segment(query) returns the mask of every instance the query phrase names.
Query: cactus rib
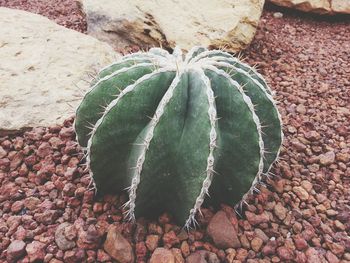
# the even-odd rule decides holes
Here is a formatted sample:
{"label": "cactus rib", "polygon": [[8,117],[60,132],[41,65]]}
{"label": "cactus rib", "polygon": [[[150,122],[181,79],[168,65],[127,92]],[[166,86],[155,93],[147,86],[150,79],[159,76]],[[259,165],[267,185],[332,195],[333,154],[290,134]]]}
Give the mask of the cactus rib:
{"label": "cactus rib", "polygon": [[258,134],[258,140],[260,151],[259,167],[255,178],[249,191],[244,195],[242,199],[245,200],[248,194],[253,192],[253,190],[256,185],[260,180],[261,182],[261,177],[263,170],[263,160],[265,152],[264,147],[264,142],[262,138],[262,133],[260,121],[258,117],[255,112],[253,103],[252,103],[250,98],[245,94],[241,85],[235,81],[225,72],[224,71],[212,66],[208,65],[204,66],[204,67],[226,78],[232,85],[232,86],[236,87],[242,96],[244,101],[248,107],[253,117],[253,120],[256,126],[256,127]]}
{"label": "cactus rib", "polygon": [[140,182],[140,176],[142,171],[142,167],[145,160],[146,152],[148,149],[151,141],[153,137],[153,133],[155,128],[163,114],[164,110],[168,103],[171,99],[173,95],[174,90],[177,86],[180,81],[181,72],[177,72],[176,76],[173,80],[169,88],[161,100],[152,118],[145,136],[144,140],[144,144],[141,152],[137,160],[136,173],[133,178],[131,185],[129,189],[129,200],[124,207],[128,208],[126,212],[129,220],[134,221],[135,218],[134,213],[135,207],[136,193],[137,187]]}
{"label": "cactus rib", "polygon": [[[260,88],[260,90],[264,92],[266,94],[265,95],[274,107],[276,109],[277,109],[277,106],[275,100],[272,98],[271,93],[268,92],[269,89],[269,87],[267,91],[266,89],[257,79],[253,78],[250,79],[256,84],[256,86]],[[245,71],[230,64],[223,62],[213,62],[212,65],[221,67],[221,66],[235,69],[238,72],[244,75],[249,76],[249,74]],[[275,157],[274,159],[269,166],[264,172],[264,174],[268,174],[272,167],[274,162],[277,160],[280,152],[280,148],[279,148],[275,155]],[[281,116],[278,110],[276,110],[276,112],[279,123],[283,124],[282,123],[282,121]],[[280,133],[281,139],[283,142],[283,133],[281,128]],[[268,87],[267,84],[266,87]]]}
{"label": "cactus rib", "polygon": [[211,184],[214,171],[214,157],[213,153],[216,146],[217,135],[215,127],[216,126],[217,116],[214,94],[210,84],[209,78],[204,74],[203,70],[197,70],[203,80],[205,84],[206,88],[206,92],[209,105],[208,112],[209,117],[211,126],[210,134],[209,151],[209,155],[207,159],[206,177],[202,184],[202,188],[199,195],[196,200],[194,207],[190,210],[190,214],[185,224],[185,228],[190,228],[190,226],[196,224],[195,216],[200,209],[204,201],[205,195],[209,195],[209,188]]}

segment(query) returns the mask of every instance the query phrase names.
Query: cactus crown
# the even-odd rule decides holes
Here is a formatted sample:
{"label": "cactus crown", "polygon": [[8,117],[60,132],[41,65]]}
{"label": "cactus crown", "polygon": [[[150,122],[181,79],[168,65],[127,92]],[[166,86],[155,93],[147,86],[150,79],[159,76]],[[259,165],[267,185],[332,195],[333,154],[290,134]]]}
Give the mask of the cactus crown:
{"label": "cactus crown", "polygon": [[270,90],[260,74],[228,53],[217,50],[209,51],[201,47],[194,47],[185,57],[177,47],[172,54],[160,48],[154,48],[145,53],[141,52],[125,56],[119,61],[101,70],[77,110],[75,125],[78,143],[87,149],[87,162],[95,186],[101,192],[119,192],[127,188],[129,195],[129,200],[125,205],[127,215],[131,220],[136,216],[156,213],[166,209],[174,214],[177,219],[189,226],[195,223],[195,217],[209,192],[211,197],[207,199],[210,204],[216,205],[222,202],[232,204],[245,199],[247,193],[252,192],[261,181],[263,175],[268,175],[273,162],[277,159],[282,140],[281,120]]}

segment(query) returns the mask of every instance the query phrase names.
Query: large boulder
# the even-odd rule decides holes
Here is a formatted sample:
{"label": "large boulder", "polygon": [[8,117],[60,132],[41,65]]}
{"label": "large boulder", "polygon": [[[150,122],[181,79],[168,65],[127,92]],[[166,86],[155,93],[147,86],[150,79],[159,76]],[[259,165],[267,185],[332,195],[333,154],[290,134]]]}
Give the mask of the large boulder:
{"label": "large boulder", "polygon": [[183,0],[179,1],[169,0],[117,0],[80,0],[87,19],[88,33],[100,39],[109,43],[118,50],[135,45],[145,49],[152,46],[160,46],[173,48],[177,45],[186,50],[195,45],[199,45],[209,47],[224,48],[228,51],[235,52],[244,48],[250,43],[254,36],[264,4],[264,0]]}
{"label": "large boulder", "polygon": [[76,107],[82,98],[82,94],[88,89],[88,73],[94,71],[116,59],[117,53],[107,44],[99,41],[90,36],[62,27],[42,16],[23,11],[5,8],[0,8],[0,109],[0,133],[6,133],[36,126],[46,126],[56,124],[73,115]]}
{"label": "large boulder", "polygon": [[285,7],[293,8],[301,11],[322,14],[335,14],[337,13],[350,14],[350,1],[348,0],[268,0],[274,4]]}

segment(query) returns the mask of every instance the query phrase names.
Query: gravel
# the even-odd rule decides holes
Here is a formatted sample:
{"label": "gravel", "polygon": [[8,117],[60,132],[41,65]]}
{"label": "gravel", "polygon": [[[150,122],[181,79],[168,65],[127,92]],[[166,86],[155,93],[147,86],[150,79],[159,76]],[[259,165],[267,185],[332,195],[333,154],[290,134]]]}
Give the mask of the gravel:
{"label": "gravel", "polygon": [[71,0],[12,0],[0,0],[0,6],[3,7],[13,8],[27,11],[45,16],[54,21],[58,24],[66,27],[72,29],[85,33],[87,28],[85,17],[83,13],[79,7],[79,1]]}
{"label": "gravel", "polygon": [[[348,22],[332,21],[279,10],[284,16],[274,15],[275,11],[268,9],[263,15],[258,32],[250,48],[243,53],[248,63],[257,64],[275,91],[284,124],[285,141],[280,160],[273,172],[276,176],[261,193],[250,198],[242,219],[237,217],[230,206],[223,206],[215,218],[227,216],[227,220],[211,220],[217,211],[203,209],[204,218],[199,218],[201,227],[188,233],[175,224],[169,214],[164,214],[154,221],[139,219],[136,224],[124,223],[120,206],[127,200],[125,195],[108,195],[97,200],[89,187],[90,179],[82,164],[83,153],[75,141],[71,118],[64,125],[44,128],[36,128],[21,135],[0,138],[0,262],[26,262],[41,261],[54,263],[65,262],[113,262],[117,256],[120,262],[129,262],[133,257],[139,262],[146,262],[152,258],[151,262],[195,262],[350,262],[350,110],[350,43],[348,39],[350,28]],[[84,20],[73,1],[0,1],[0,5],[25,9],[46,15],[64,25],[85,32]],[[237,235],[234,248],[221,249],[222,242],[230,244],[232,240],[222,240],[221,227],[225,227]],[[209,222],[212,230],[207,232]]]}

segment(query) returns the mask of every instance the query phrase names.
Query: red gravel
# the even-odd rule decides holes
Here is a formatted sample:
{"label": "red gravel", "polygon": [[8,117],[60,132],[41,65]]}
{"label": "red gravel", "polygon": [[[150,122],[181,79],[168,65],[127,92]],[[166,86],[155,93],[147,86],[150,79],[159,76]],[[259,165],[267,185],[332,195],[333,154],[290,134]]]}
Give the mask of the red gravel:
{"label": "red gravel", "polygon": [[87,28],[85,17],[80,8],[79,7],[79,2],[72,0],[0,0],[0,6],[5,7],[19,9],[38,14],[45,16],[54,21],[58,24],[66,27],[72,29],[85,33]]}
{"label": "red gravel", "polygon": [[[272,11],[265,11],[257,35],[250,48],[244,53],[249,63],[257,63],[275,91],[284,123],[285,141],[281,159],[274,172],[280,177],[268,183],[272,185],[250,200],[243,219],[237,218],[230,207],[225,206],[213,219],[214,211],[203,209],[204,217],[198,230],[187,233],[172,222],[171,217],[165,214],[153,222],[142,219],[135,225],[122,223],[122,212],[119,207],[125,200],[125,196],[107,196],[99,200],[93,200],[93,191],[88,191],[89,177],[79,164],[83,154],[75,142],[70,120],[66,121],[64,127],[38,128],[17,137],[5,137],[0,139],[0,261],[18,262],[41,261],[54,263],[63,262],[112,262],[112,256],[123,262],[135,257],[138,262],[160,262],[160,258],[177,258],[177,262],[214,262],[350,262],[350,91],[350,61],[349,22],[324,21],[319,18],[298,17],[292,14],[285,14],[283,18],[274,18]],[[123,253],[114,246],[117,242],[123,249]],[[206,230],[210,221],[210,236]],[[117,228],[108,228],[113,224]]]}

